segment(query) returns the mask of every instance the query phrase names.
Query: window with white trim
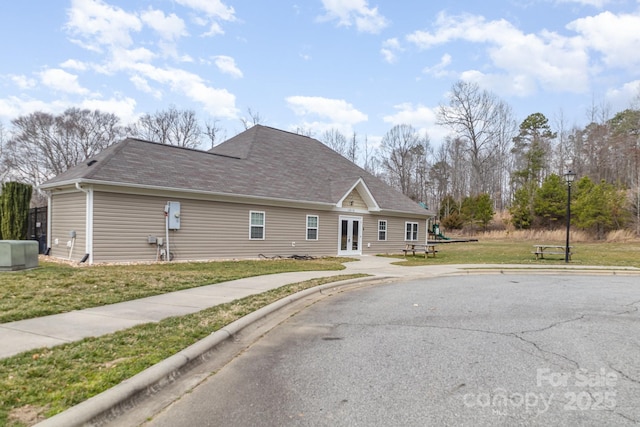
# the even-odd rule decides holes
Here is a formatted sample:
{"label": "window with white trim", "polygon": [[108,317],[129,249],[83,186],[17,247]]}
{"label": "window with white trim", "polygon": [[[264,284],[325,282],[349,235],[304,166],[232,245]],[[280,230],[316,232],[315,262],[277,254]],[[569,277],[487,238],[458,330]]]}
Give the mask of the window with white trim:
{"label": "window with white trim", "polygon": [[250,236],[249,236],[251,240],[265,240],[265,212],[255,211],[250,211]]}
{"label": "window with white trim", "polygon": [[387,221],[385,220],[379,220],[378,223],[378,240],[381,241],[386,241],[387,239]]}
{"label": "window with white trim", "polygon": [[319,217],[315,215],[307,215],[306,220],[306,240],[318,240]]}
{"label": "window with white trim", "polygon": [[417,241],[418,239],[418,223],[414,222],[406,222],[405,225],[406,232],[405,235],[405,240],[408,241]]}

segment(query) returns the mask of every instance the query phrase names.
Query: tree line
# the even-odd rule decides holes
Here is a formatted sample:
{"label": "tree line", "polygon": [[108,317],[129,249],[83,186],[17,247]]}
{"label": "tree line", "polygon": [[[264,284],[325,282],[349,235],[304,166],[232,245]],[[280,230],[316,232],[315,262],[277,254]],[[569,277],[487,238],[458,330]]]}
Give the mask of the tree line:
{"label": "tree line", "polygon": [[[575,198],[576,215],[572,219],[576,225],[591,230],[598,236],[610,229],[630,228],[640,235],[640,109],[632,108],[610,115],[606,107],[593,106],[589,114],[589,123],[586,127],[568,126],[561,114],[552,125],[544,114],[535,111],[518,124],[511,107],[497,96],[473,83],[459,81],[452,86],[447,99],[437,110],[437,123],[451,132],[437,147],[432,146],[428,133],[420,132],[409,123],[396,125],[387,131],[377,146],[370,144],[366,135],[345,135],[335,128],[315,136],[310,129],[296,129],[297,133],[315,137],[328,146],[418,202],[423,202],[437,213],[443,225],[452,228],[489,226],[494,212],[508,212],[511,224],[517,228],[561,227],[567,189],[562,177],[570,169],[577,175]],[[10,129],[0,128],[0,182],[19,181],[36,186],[128,136],[191,148],[212,147],[226,138],[226,132],[219,127],[217,120],[201,123],[195,111],[171,108],[144,115],[133,124],[125,124],[114,114],[75,108],[71,108],[58,115],[36,112],[12,120]],[[262,122],[261,114],[248,109],[248,117],[240,120],[245,129]],[[34,192],[33,204],[42,205],[41,196]],[[605,207],[593,205],[607,199],[612,204]],[[601,194],[598,199],[587,194]]]}

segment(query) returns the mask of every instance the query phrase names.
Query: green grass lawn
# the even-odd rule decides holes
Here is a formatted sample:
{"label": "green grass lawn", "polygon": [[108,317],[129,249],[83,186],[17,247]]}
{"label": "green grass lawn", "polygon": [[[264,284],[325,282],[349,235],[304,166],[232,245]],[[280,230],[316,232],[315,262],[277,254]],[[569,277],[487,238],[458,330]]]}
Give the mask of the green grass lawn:
{"label": "green grass lawn", "polygon": [[294,260],[290,259],[176,263],[164,263],[129,265],[110,265],[87,267],[76,267],[61,263],[41,262],[39,268],[27,271],[7,272],[0,273],[0,323],[54,314],[109,304],[161,294],[183,289],[259,275],[298,271],[342,270],[345,258],[323,258],[312,260]]}
{"label": "green grass lawn", "polygon": [[[458,243],[445,243],[438,246],[437,257],[425,259],[423,254],[414,256],[408,255],[402,265],[449,264],[513,264],[536,265],[565,265],[564,255],[551,255],[543,259],[536,260],[535,255],[531,252],[535,250],[533,241],[492,240],[478,242]],[[572,243],[572,258],[569,265],[585,265],[636,267],[640,268],[640,242],[623,243]],[[545,242],[544,243],[564,245],[564,242]],[[404,258],[401,254],[399,258]]]}
{"label": "green grass lawn", "polygon": [[[189,315],[138,326],[111,334],[47,349],[38,349],[0,360],[0,425],[15,426],[31,425],[43,417],[49,417],[107,389],[183,349],[233,321],[272,302],[304,289],[333,281],[362,276],[354,275],[320,279],[287,286],[211,308]],[[341,270],[346,259],[329,258],[311,261],[280,260],[107,266],[75,267],[42,261],[40,268],[29,271],[0,273],[0,323],[118,302],[209,284],[258,275],[294,271],[323,270]],[[455,264],[511,264],[564,266],[564,258],[559,254],[543,260],[535,260],[533,241],[497,239],[477,242],[441,244],[436,258],[397,255],[398,262],[404,265]],[[626,243],[574,243],[571,265],[590,265],[640,267],[640,242]]]}
{"label": "green grass lawn", "polygon": [[20,426],[31,425],[45,418],[52,416],[110,388],[174,354],[249,313],[296,292],[326,283],[364,276],[360,274],[321,278],[290,285],[216,306],[190,315],[169,318],[156,323],[145,324],[103,336],[54,347],[33,350],[5,359],[0,359],[0,426]]}

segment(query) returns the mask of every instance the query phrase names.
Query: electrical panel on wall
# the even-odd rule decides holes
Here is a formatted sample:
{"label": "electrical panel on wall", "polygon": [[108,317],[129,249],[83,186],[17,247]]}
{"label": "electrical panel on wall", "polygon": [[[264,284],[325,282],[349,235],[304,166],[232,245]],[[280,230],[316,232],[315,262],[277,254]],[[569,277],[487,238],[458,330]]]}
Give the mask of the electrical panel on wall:
{"label": "electrical panel on wall", "polygon": [[167,202],[168,210],[168,228],[171,230],[180,230],[180,202]]}

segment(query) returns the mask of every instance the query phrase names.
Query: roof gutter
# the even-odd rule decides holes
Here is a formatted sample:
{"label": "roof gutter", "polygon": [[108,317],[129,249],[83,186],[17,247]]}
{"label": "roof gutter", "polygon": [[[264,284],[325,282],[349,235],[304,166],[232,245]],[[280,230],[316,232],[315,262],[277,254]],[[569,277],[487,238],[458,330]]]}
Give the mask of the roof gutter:
{"label": "roof gutter", "polygon": [[74,185],[79,191],[87,192],[79,186],[82,184],[93,185],[99,185],[146,190],[166,192],[167,191],[186,194],[195,194],[221,198],[226,199],[233,199],[233,201],[240,199],[246,200],[255,203],[265,202],[271,204],[275,203],[282,204],[299,203],[304,205],[313,206],[327,210],[336,207],[335,203],[298,200],[280,198],[228,193],[168,187],[113,182],[107,181],[79,179],[80,180],[72,180],[54,183],[39,187],[50,191],[56,188],[70,185]]}

